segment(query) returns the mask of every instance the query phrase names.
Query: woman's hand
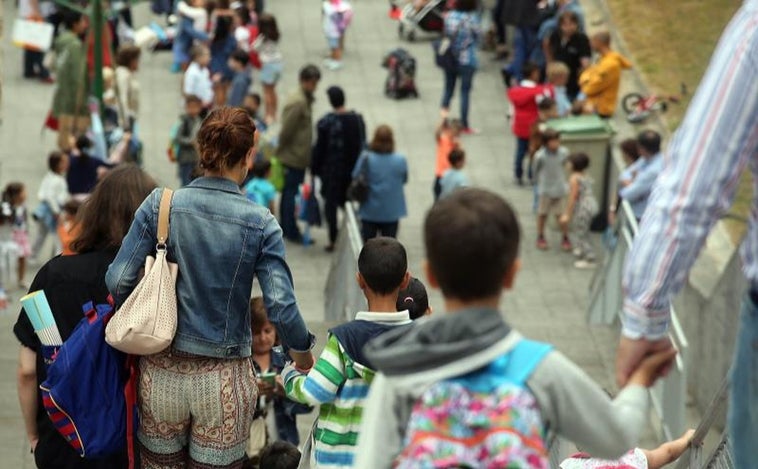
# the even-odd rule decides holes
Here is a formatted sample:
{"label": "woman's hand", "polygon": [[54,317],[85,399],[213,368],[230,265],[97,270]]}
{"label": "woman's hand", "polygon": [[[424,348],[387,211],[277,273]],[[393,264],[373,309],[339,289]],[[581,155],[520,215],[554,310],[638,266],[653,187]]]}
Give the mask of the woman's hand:
{"label": "woman's hand", "polygon": [[315,361],[313,355],[310,351],[302,352],[298,352],[291,350],[289,352],[291,358],[294,360],[296,369],[303,373],[308,373],[313,366]]}

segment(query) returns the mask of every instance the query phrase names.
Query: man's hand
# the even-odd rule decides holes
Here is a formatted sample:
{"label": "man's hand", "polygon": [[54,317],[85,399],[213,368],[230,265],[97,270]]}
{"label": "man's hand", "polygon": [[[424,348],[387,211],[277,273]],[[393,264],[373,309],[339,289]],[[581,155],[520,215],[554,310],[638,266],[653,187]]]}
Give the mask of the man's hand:
{"label": "man's hand", "polygon": [[[622,336],[617,352],[616,365],[616,376],[618,387],[624,387],[628,382],[630,377],[640,364],[647,356],[663,351],[673,349],[673,345],[668,337],[659,340],[653,341],[645,339],[630,339]],[[670,364],[660,369],[657,377],[661,377],[666,375],[670,368]]]}

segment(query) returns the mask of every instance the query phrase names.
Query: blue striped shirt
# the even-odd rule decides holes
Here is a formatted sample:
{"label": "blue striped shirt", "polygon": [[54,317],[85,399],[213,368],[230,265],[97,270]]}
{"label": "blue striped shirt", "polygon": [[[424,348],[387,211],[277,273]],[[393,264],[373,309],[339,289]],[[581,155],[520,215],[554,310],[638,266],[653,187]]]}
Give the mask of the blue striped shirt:
{"label": "blue striped shirt", "polygon": [[457,53],[459,65],[465,66],[478,67],[477,49],[481,38],[481,31],[479,15],[474,12],[466,12],[454,10],[449,12],[445,15],[444,26],[445,35],[451,39],[452,45],[452,49]]}
{"label": "blue striped shirt", "polygon": [[[664,168],[655,184],[634,245],[627,259],[624,278],[625,291],[623,333],[626,337],[656,339],[665,336],[670,320],[670,300],[681,288],[711,228],[731,206],[742,171],[749,165],[754,181],[758,181],[758,0],[746,0],[725,30],[683,121],[664,155]],[[749,231],[741,248],[744,274],[753,285],[758,285],[758,201],[754,200],[750,216]]]}

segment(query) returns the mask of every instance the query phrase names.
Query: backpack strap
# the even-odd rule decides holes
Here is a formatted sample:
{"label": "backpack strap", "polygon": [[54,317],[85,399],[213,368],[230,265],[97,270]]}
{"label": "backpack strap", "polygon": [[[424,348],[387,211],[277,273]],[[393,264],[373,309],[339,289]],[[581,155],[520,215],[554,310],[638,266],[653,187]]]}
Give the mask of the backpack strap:
{"label": "backpack strap", "polygon": [[508,375],[510,379],[519,384],[524,384],[529,378],[536,368],[541,362],[553,349],[552,345],[526,339],[522,339],[514,346],[509,355]]}
{"label": "backpack strap", "polygon": [[173,193],[172,189],[164,188],[161,198],[158,217],[157,236],[158,244],[165,246],[169,231],[169,217],[170,209]]}

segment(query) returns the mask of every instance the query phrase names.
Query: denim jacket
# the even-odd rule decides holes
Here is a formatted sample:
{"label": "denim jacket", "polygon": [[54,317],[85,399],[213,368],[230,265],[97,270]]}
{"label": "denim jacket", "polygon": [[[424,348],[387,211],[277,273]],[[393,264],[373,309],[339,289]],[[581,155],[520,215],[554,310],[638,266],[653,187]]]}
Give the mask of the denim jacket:
{"label": "denim jacket", "polygon": [[[178,307],[178,325],[172,348],[178,351],[217,358],[250,357],[252,339],[249,304],[254,276],[258,277],[269,318],[284,345],[295,351],[310,351],[314,341],[297,307],[291,273],[285,260],[285,250],[279,225],[268,210],[249,201],[232,180],[203,177],[176,191],[171,204],[168,246],[168,259],[178,264],[179,271],[176,284]],[[106,274],[106,283],[117,304],[122,304],[138,283],[138,276],[147,255],[155,252],[158,211],[162,190],[157,188],[141,205],[117,255]]]}

